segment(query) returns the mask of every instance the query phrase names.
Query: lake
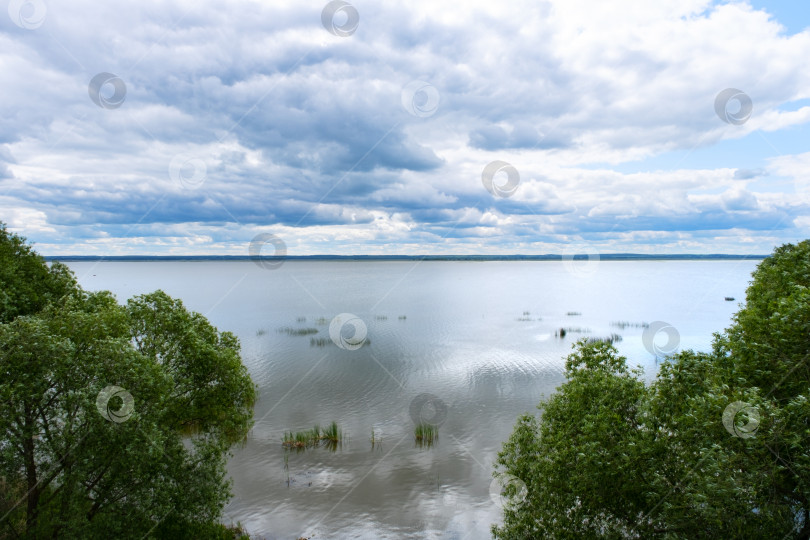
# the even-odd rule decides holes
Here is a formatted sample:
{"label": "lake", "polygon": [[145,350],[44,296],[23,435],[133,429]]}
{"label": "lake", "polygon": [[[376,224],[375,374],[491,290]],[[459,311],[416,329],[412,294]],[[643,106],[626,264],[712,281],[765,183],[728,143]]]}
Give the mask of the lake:
{"label": "lake", "polygon": [[[233,331],[242,341],[243,359],[259,389],[254,428],[244,448],[236,448],[228,467],[235,495],[225,509],[225,522],[241,522],[252,535],[268,538],[490,538],[489,526],[500,519],[498,490],[493,488],[492,463],[519,415],[538,412],[535,405],[563,382],[564,360],[577,338],[621,335],[616,347],[651,380],[658,368],[655,350],[709,349],[713,333],[728,326],[758,261],[568,261],[518,262],[314,261],[288,260],[278,268],[264,268],[250,261],[68,262],[86,290],[111,289],[121,300],[160,288],[183,301],[189,309],[202,313],[221,330]],[[333,451],[323,447],[298,452],[285,450],[281,445],[283,432],[325,425],[335,420],[344,432],[343,444]],[[438,437],[432,445],[416,445],[413,419],[427,419],[439,425]],[[660,321],[668,325],[651,340],[642,325]],[[556,336],[560,328],[568,329],[564,338]]]}

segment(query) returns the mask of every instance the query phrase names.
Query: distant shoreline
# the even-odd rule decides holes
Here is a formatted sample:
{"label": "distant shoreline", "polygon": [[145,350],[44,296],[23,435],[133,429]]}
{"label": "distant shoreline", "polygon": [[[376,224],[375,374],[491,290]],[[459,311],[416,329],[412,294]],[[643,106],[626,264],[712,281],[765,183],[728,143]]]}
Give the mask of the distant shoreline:
{"label": "distant shoreline", "polygon": [[[367,255],[319,255],[275,257],[271,256],[253,257],[247,256],[177,255],[141,256],[135,255],[113,256],[78,256],[74,255],[56,256],[43,256],[46,261],[76,262],[89,261],[153,262],[168,261],[249,261],[253,260],[282,261],[474,261],[478,262],[501,261],[562,261],[562,255],[547,254],[547,255],[396,255],[387,256]],[[717,254],[702,255],[696,254],[669,254],[657,255],[635,254],[599,254],[598,261],[658,261],[681,260],[764,260],[767,255],[739,255]],[[585,261],[588,255],[574,255],[574,260]],[[572,260],[568,255],[566,260]]]}

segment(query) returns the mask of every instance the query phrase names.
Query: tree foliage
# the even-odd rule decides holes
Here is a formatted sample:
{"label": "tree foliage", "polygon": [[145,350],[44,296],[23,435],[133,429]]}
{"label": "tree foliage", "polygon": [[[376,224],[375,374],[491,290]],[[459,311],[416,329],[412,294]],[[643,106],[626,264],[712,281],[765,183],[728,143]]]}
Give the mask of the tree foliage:
{"label": "tree foliage", "polygon": [[[160,291],[131,299],[123,306],[108,292],[84,292],[64,267],[55,272],[22,245],[19,238],[7,234],[0,238],[1,252],[25,259],[11,275],[10,286],[16,286],[16,276],[27,275],[36,303],[13,291],[6,314],[19,313],[0,326],[0,518],[0,538],[144,538],[189,538],[234,536],[216,523],[230,494],[224,464],[231,444],[244,439],[251,426],[255,388],[240,359],[238,339],[228,332],[219,332],[201,315],[187,311],[181,302]],[[71,284],[67,292],[53,286],[53,281]],[[36,270],[33,260],[44,267]]]}
{"label": "tree foliage", "polygon": [[70,270],[63,264],[56,262],[50,266],[46,265],[44,259],[33,251],[24,238],[9,232],[4,224],[0,221],[0,323],[6,323],[21,315],[29,315],[37,312],[44,308],[48,302],[56,300],[75,288],[76,282]]}
{"label": "tree foliage", "polygon": [[756,268],[744,303],[727,330],[715,336],[711,352],[682,351],[664,362],[654,381],[648,387],[610,344],[579,342],[566,362],[566,382],[540,406],[542,418],[524,414],[498,456],[498,468],[525,482],[528,496],[505,507],[502,525],[492,527],[496,538],[810,538],[810,365],[810,240],[799,244],[781,246]]}

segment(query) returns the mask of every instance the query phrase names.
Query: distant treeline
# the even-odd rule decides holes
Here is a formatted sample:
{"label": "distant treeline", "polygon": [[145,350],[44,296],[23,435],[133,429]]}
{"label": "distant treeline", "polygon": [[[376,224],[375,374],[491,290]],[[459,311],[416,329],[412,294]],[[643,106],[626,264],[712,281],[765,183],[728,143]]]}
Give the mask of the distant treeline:
{"label": "distant treeline", "polygon": [[[562,255],[547,254],[545,255],[386,255],[316,255],[275,257],[271,256],[254,257],[248,256],[178,255],[142,256],[136,255],[112,256],[86,256],[72,255],[43,257],[49,261],[215,261],[247,261],[255,259],[266,260],[342,261],[512,261],[563,261]],[[700,254],[664,254],[658,255],[622,253],[623,254],[599,254],[600,261],[654,260],[764,260],[766,255]],[[578,254],[573,256],[573,260],[586,260],[587,254]],[[570,254],[566,260],[572,260]]]}

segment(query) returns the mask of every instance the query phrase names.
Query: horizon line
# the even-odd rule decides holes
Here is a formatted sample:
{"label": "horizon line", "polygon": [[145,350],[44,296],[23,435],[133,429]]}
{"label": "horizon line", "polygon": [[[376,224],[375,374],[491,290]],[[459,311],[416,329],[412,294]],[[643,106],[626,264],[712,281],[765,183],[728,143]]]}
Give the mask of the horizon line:
{"label": "horizon line", "polygon": [[265,256],[235,255],[42,255],[48,261],[146,261],[171,261],[218,260],[222,261],[287,260],[366,260],[409,261],[418,260],[441,261],[551,261],[596,259],[594,260],[730,260],[765,259],[770,255],[750,254],[679,254],[599,253],[579,253],[566,255],[554,254],[530,255],[517,254],[511,255],[338,255],[325,254],[311,255],[269,255]]}

